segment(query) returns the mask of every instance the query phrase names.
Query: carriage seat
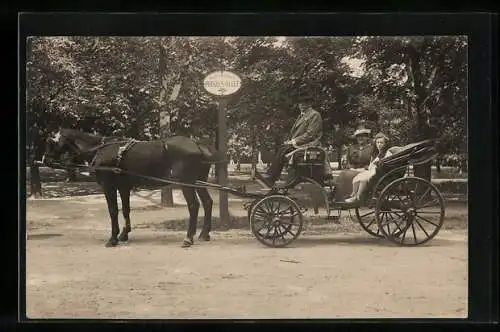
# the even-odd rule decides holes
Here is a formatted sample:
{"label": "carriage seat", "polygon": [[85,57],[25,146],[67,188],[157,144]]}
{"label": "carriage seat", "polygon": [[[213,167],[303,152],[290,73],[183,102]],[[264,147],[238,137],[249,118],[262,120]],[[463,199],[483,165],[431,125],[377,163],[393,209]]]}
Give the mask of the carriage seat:
{"label": "carriage seat", "polygon": [[324,165],[325,160],[326,156],[326,152],[322,147],[314,146],[316,147],[299,148],[293,151],[287,155],[290,159],[290,163],[293,165],[300,166]]}
{"label": "carriage seat", "polygon": [[325,176],[325,163],[327,160],[327,154],[325,150],[321,147],[318,146],[299,148],[286,155],[289,159],[289,165],[300,175],[322,181]]}

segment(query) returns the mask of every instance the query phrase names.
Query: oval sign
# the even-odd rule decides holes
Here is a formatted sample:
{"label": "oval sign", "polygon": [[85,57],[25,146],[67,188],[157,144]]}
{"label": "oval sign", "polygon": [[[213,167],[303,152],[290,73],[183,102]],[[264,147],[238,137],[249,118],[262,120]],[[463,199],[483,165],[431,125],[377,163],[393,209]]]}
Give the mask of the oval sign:
{"label": "oval sign", "polygon": [[208,74],[205,78],[203,83],[206,91],[212,94],[222,96],[229,95],[234,93],[240,89],[241,85],[241,79],[235,74],[231,72],[227,71],[219,71]]}

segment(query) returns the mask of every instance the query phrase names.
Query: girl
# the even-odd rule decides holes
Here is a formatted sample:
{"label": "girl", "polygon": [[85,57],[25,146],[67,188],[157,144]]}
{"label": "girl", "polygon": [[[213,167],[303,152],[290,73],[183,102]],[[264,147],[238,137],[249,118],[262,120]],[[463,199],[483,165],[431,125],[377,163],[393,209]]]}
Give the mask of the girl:
{"label": "girl", "polygon": [[351,196],[344,201],[347,203],[352,203],[359,202],[364,191],[370,179],[375,175],[376,171],[376,163],[381,159],[389,156],[393,154],[389,150],[389,140],[388,136],[382,133],[378,133],[374,139],[374,145],[371,158],[370,163],[367,170],[360,173],[354,177],[353,182],[353,190]]}

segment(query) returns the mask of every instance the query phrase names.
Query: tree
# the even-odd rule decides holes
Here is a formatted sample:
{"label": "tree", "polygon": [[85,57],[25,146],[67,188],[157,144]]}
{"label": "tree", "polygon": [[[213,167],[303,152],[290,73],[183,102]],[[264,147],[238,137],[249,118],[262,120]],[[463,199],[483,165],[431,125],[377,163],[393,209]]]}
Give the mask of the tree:
{"label": "tree", "polygon": [[[394,122],[404,123],[402,119],[407,119],[411,125],[406,136],[413,141],[440,136],[450,131],[450,120],[442,121],[452,114],[457,127],[452,131],[458,133],[465,131],[464,122],[459,120],[465,118],[466,65],[466,39],[459,37],[444,37],[426,36],[424,37],[363,37],[358,39],[356,45],[356,55],[362,57],[365,61],[365,77],[371,82],[375,95],[387,101],[392,110]],[[415,174],[425,178],[430,178],[430,163],[421,167],[416,167]],[[448,105],[453,105],[452,111]]]}

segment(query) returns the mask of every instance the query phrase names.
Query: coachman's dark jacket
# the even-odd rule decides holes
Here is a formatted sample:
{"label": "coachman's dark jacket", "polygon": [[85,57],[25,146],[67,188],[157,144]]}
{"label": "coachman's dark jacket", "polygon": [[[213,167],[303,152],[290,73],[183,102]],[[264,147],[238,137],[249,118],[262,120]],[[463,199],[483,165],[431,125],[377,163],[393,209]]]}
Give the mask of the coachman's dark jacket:
{"label": "coachman's dark jacket", "polygon": [[309,109],[297,119],[291,130],[289,139],[295,141],[295,147],[298,148],[305,147],[314,146],[318,145],[323,134],[323,129],[322,118],[319,112],[312,109]]}

